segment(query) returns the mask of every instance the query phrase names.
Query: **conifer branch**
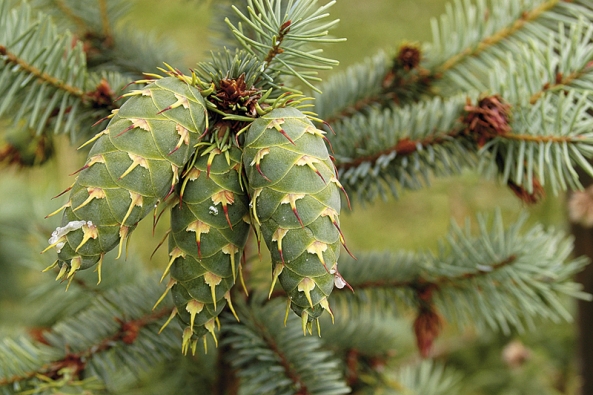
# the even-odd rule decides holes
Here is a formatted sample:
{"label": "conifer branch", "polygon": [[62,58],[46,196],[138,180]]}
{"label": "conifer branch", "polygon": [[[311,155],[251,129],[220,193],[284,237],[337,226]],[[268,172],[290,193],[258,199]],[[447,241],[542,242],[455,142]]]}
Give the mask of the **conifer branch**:
{"label": "conifer branch", "polygon": [[[403,43],[397,53],[390,55],[390,59],[381,53],[363,63],[352,66],[345,72],[331,78],[322,88],[325,93],[316,95],[316,110],[320,117],[331,124],[365,110],[369,106],[385,107],[406,105],[432,96],[469,91],[500,93],[512,104],[525,99],[525,95],[518,94],[508,95],[509,79],[521,79],[548,78],[540,84],[529,83],[519,84],[519,88],[538,86],[544,91],[561,88],[560,83],[578,85],[578,81],[589,66],[580,62],[592,52],[588,50],[590,34],[576,16],[583,11],[581,4],[569,4],[555,0],[533,0],[529,4],[514,2],[493,2],[489,9],[483,0],[474,5],[456,2],[441,19],[440,26],[434,20],[433,27],[434,43],[423,48]],[[516,63],[522,67],[520,77],[512,73],[518,68],[508,64],[508,53],[519,58]],[[568,27],[548,26],[555,11]],[[557,64],[561,69],[549,77],[550,64],[560,58]],[[489,70],[493,79],[501,83],[487,83]],[[526,31],[536,30],[539,34],[529,36]],[[560,40],[560,44],[550,41],[550,37]],[[548,56],[557,51],[562,52],[557,56]],[[534,100],[540,96],[532,92]],[[538,54],[537,59],[533,57],[534,52]],[[570,32],[565,31],[570,25]]]}
{"label": "conifer branch", "polygon": [[286,5],[277,0],[266,3],[261,0],[248,0],[246,10],[242,10],[236,6],[232,6],[239,19],[234,23],[227,17],[225,21],[240,44],[245,50],[261,61],[260,77],[257,81],[262,80],[271,86],[294,92],[300,90],[295,86],[283,86],[280,80],[284,77],[294,77],[314,91],[320,90],[313,82],[319,82],[316,70],[328,70],[339,62],[319,56],[321,49],[313,48],[311,44],[329,43],[343,40],[327,38],[328,32],[338,21],[324,23],[319,22],[329,15],[325,11],[336,2],[332,1],[325,5],[316,7],[317,0],[310,0]]}
{"label": "conifer branch", "polygon": [[5,64],[12,64],[19,67],[24,72],[32,76],[39,81],[40,85],[46,83],[52,86],[58,90],[64,91],[68,94],[82,99],[85,95],[83,91],[77,87],[67,84],[62,80],[52,76],[47,73],[43,72],[23,59],[13,53],[9,52],[5,46],[0,45],[0,56],[4,57]]}
{"label": "conifer branch", "polygon": [[479,233],[474,235],[468,221],[463,229],[453,223],[450,232],[436,254],[425,253],[388,255],[371,254],[359,256],[356,262],[347,257],[340,260],[340,272],[354,289],[355,293],[335,291],[339,314],[346,313],[358,304],[357,300],[373,301],[377,308],[389,308],[395,300],[422,313],[427,307],[435,314],[443,314],[449,320],[459,325],[471,324],[481,328],[501,329],[507,334],[512,326],[520,330],[534,327],[536,319],[571,320],[570,316],[561,302],[562,297],[567,296],[589,299],[590,295],[580,292],[577,284],[572,281],[572,276],[588,262],[583,258],[570,260],[571,240],[560,233],[545,232],[539,225],[525,231],[520,231],[527,216],[521,216],[517,222],[504,229],[501,216],[498,212],[491,224],[486,216],[478,216]]}
{"label": "conifer branch", "polygon": [[[171,315],[171,308],[163,308],[159,310],[133,320],[125,321],[115,318],[120,325],[119,330],[109,337],[107,337],[85,349],[74,353],[67,353],[60,359],[53,360],[40,366],[35,370],[30,371],[4,378],[0,378],[0,387],[24,381],[40,375],[55,379],[61,375],[62,369],[67,368],[80,372],[84,370],[88,361],[98,354],[119,346],[120,342],[127,344],[133,344],[142,329],[151,324],[161,321],[162,318]],[[40,340],[42,344],[48,344],[44,337],[51,334],[51,330],[42,332]]]}
{"label": "conifer branch", "polygon": [[[543,13],[551,9],[558,4],[560,0],[548,0],[530,9],[523,11],[520,18],[514,21],[508,26],[504,26],[499,30],[491,33],[475,45],[466,48],[462,51],[454,55],[448,59],[434,70],[437,75],[445,72],[469,57],[473,57],[494,46],[515,34],[524,27],[526,23],[537,20]],[[451,7],[448,15],[451,22],[454,20]],[[463,12],[458,4],[457,11],[457,15]],[[438,37],[434,26],[433,28],[433,34]],[[487,14],[480,14],[488,18]]]}
{"label": "conifer branch", "polygon": [[290,314],[287,327],[282,326],[283,314],[282,303],[277,299],[261,307],[261,297],[254,297],[249,306],[238,302],[236,308],[241,321],[239,322],[230,317],[225,317],[222,329],[225,334],[223,343],[230,348],[228,357],[231,364],[237,371],[237,376],[240,380],[240,388],[243,393],[250,394],[300,393],[304,394],[345,394],[350,390],[345,384],[339,371],[337,361],[330,358],[330,354],[322,350],[320,340],[311,336],[304,337],[296,316]]}
{"label": "conifer branch", "polygon": [[[95,376],[104,382],[106,378],[102,376],[123,367],[113,367],[112,352],[126,365],[124,370],[134,371],[154,367],[154,363],[163,357],[169,358],[178,351],[178,340],[181,336],[180,330],[169,329],[156,338],[155,336],[165,317],[170,315],[172,308],[167,305],[153,312],[152,305],[157,298],[160,291],[153,280],[140,275],[132,284],[127,284],[90,299],[86,309],[62,320],[37,335],[37,343],[23,338],[16,343],[8,338],[0,346],[0,360],[6,363],[0,363],[0,387],[19,383],[20,388],[26,388],[30,380],[36,381],[39,377],[51,380],[60,380],[67,370],[72,381],[82,376],[89,377]],[[70,385],[69,381],[65,379],[61,385]]]}

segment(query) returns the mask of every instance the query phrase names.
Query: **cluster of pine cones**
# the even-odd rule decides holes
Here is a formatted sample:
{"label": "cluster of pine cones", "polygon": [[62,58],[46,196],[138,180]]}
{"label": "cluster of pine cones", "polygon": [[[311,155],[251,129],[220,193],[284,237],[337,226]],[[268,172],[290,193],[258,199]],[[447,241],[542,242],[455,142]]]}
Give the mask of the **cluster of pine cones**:
{"label": "cluster of pine cones", "polygon": [[198,339],[209,332],[214,336],[220,313],[227,303],[232,311],[231,290],[241,275],[245,247],[250,230],[254,229],[259,240],[264,240],[271,254],[272,266],[272,290],[278,281],[288,295],[291,309],[302,318],[303,328],[308,327],[326,310],[331,314],[328,298],[334,286],[341,287],[347,284],[337,271],[337,261],[344,239],[339,226],[342,188],[324,140],[324,132],[316,128],[306,115],[290,104],[273,108],[257,116],[240,131],[208,139],[210,111],[201,91],[180,75],[170,75],[150,81],[141,89],[132,91],[123,105],[112,115],[106,128],[85,144],[92,144],[86,163],[69,189],[69,201],[56,212],[63,211],[62,225],[55,230],[48,243],[58,252],[59,278],[71,281],[76,272],[97,265],[100,272],[104,254],[118,246],[120,255],[124,243],[139,222],[161,203],[166,202],[171,214],[171,227],[168,238],[170,260],[163,276],[171,276],[166,290],[171,292],[176,307],[175,313],[184,326],[183,351],[194,350]]}

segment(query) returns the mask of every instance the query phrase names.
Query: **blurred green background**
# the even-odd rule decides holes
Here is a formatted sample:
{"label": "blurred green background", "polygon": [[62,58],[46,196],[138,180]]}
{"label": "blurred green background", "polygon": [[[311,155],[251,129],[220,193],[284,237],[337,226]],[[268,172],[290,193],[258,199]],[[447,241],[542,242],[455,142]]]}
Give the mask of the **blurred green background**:
{"label": "blurred green background", "polygon": [[[563,196],[549,196],[535,207],[526,207],[507,188],[493,180],[485,180],[478,174],[469,170],[459,176],[432,180],[430,187],[417,191],[405,191],[398,200],[379,201],[362,207],[357,201],[353,211],[342,214],[342,228],[351,251],[372,250],[414,250],[435,248],[439,239],[445,235],[451,219],[461,222],[479,212],[491,212],[498,206],[509,223],[523,210],[531,212],[530,221],[560,228],[567,228]],[[578,383],[574,360],[574,330],[570,324],[546,324],[536,333],[504,335],[499,334],[479,335],[472,332],[460,333],[450,326],[436,345],[438,359],[461,371],[464,377],[464,394],[474,395],[499,394],[574,394]],[[404,41],[426,42],[431,40],[430,19],[439,15],[445,10],[445,0],[339,0],[330,10],[332,16],[342,21],[332,33],[337,37],[346,37],[348,41],[326,47],[326,55],[339,60],[341,64],[334,72],[338,72],[381,49],[395,49]],[[137,0],[125,22],[128,27],[155,32],[164,39],[175,41],[185,56],[185,65],[173,65],[180,68],[190,67],[199,61],[209,60],[211,11],[216,1],[196,0]],[[60,205],[50,198],[71,183],[73,178],[66,176],[82,166],[84,156],[70,156],[73,150],[64,139],[57,151],[65,153],[41,170],[2,171],[0,175],[0,219],[18,232],[18,223],[23,220],[9,214],[27,212],[28,217],[40,219]],[[4,326],[8,319],[25,326],[29,312],[20,302],[27,290],[14,284],[3,284],[0,277],[0,321]],[[527,350],[526,362],[517,367],[504,362],[502,349],[515,339]],[[24,262],[28,267],[27,284],[48,280],[47,275],[39,273],[39,262]],[[54,226],[52,220],[41,223],[38,235],[22,235],[28,238],[42,238],[50,234]],[[157,240],[140,240],[132,239],[132,247],[147,245],[145,256],[149,256]],[[151,261],[154,266],[162,268],[167,254],[161,250],[162,256]],[[11,250],[4,247],[0,258],[11,262],[20,258],[4,254]],[[145,233],[149,234],[150,224],[144,220]],[[47,174],[55,175],[47,180]]]}

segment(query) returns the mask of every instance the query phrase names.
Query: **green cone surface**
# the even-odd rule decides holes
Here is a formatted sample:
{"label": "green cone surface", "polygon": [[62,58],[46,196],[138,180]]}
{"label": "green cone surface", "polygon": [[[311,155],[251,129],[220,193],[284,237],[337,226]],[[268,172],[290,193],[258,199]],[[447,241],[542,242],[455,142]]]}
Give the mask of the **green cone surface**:
{"label": "green cone surface", "polygon": [[179,319],[186,327],[184,334],[183,348],[186,353],[190,345],[195,348],[195,340],[210,331],[214,337],[214,324],[223,307],[230,301],[230,290],[237,278],[240,261],[250,229],[248,196],[240,185],[241,163],[241,151],[234,147],[224,151],[217,148],[198,158],[193,166],[185,174],[180,189],[180,203],[171,209],[171,229],[169,240],[171,290]]}
{"label": "green cone surface", "polygon": [[289,296],[292,310],[302,317],[304,324],[318,317],[325,309],[329,309],[327,299],[335,284],[342,285],[337,278],[337,261],[343,239],[340,232],[338,218],[341,204],[340,185],[336,177],[336,172],[323,139],[323,132],[315,128],[305,115],[295,108],[278,108],[253,122],[246,133],[243,161],[246,170],[251,200],[251,212],[255,226],[259,225],[263,237],[271,253],[274,281],[278,280]]}
{"label": "green cone surface", "polygon": [[142,219],[164,198],[171,192],[178,179],[178,172],[186,163],[205,128],[206,114],[204,101],[199,91],[175,77],[167,77],[156,81],[134,92],[111,119],[106,129],[88,142],[95,142],[89,153],[86,164],[79,173],[70,191],[70,198],[65,207],[61,227],[56,230],[49,241],[50,246],[56,246],[62,277],[68,269],[67,277],[71,278],[76,270],[89,268],[100,261],[105,253],[120,245],[120,254],[123,241]]}

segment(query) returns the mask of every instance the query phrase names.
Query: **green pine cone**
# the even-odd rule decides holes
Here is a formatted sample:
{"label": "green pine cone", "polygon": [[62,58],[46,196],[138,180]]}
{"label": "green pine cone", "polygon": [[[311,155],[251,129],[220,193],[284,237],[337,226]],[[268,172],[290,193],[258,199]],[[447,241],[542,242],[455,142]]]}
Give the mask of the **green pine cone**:
{"label": "green pine cone", "polygon": [[288,294],[292,310],[302,318],[303,326],[320,316],[325,309],[331,313],[327,300],[335,284],[342,287],[345,283],[337,270],[337,262],[343,238],[339,228],[339,215],[341,204],[340,191],[342,187],[337,178],[336,172],[324,141],[323,132],[315,128],[308,118],[297,109],[288,107],[276,109],[254,121],[246,133],[243,158],[251,199],[251,210],[252,220],[259,229],[272,255],[274,284],[277,279]]}
{"label": "green pine cone", "polygon": [[249,200],[240,183],[241,167],[241,151],[234,147],[226,150],[215,148],[197,159],[194,165],[184,174],[182,183],[179,189],[180,203],[171,209],[171,231],[169,235],[170,273],[171,280],[169,284],[177,310],[178,319],[186,326],[183,341],[183,351],[194,348],[197,340],[209,331],[215,339],[214,325],[222,309],[228,301],[231,308],[230,289],[235,284],[241,258],[250,229],[249,218]]}
{"label": "green pine cone", "polygon": [[206,109],[204,101],[199,91],[176,77],[165,77],[127,95],[131,96],[112,117],[106,129],[84,144],[94,142],[85,165],[80,171],[70,191],[70,199],[66,204],[61,226],[52,235],[49,241],[51,247],[56,247],[61,268],[59,279],[65,275],[70,280],[77,270],[89,268],[102,260],[104,254],[119,245],[120,255],[123,242],[140,221],[162,200],[172,192],[178,180],[178,172],[187,162],[206,127]]}

